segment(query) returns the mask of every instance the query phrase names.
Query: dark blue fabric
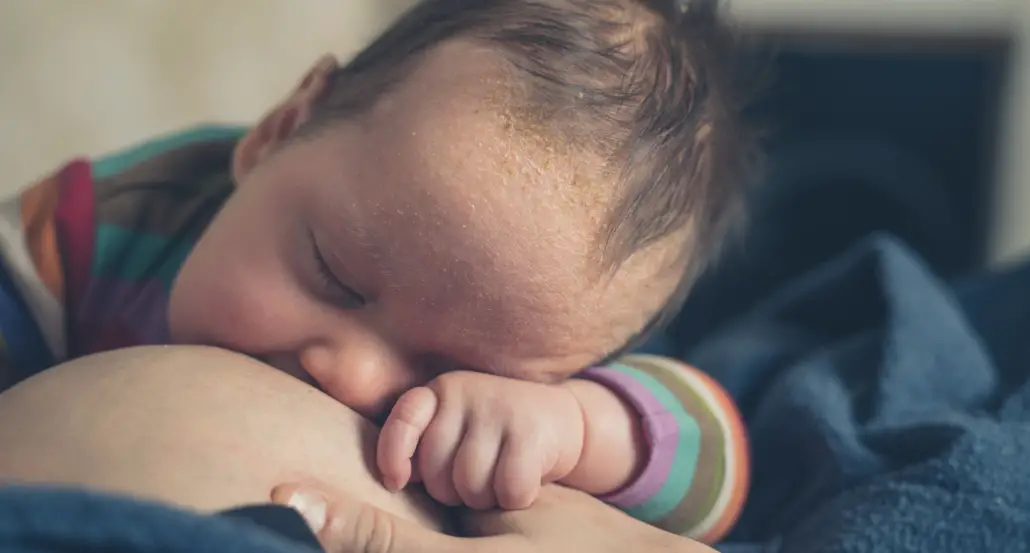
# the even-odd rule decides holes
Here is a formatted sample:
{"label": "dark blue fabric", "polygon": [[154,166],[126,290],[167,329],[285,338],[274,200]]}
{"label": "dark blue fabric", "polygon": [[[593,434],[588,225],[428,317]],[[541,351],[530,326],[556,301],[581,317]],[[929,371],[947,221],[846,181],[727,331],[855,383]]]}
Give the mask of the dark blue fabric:
{"label": "dark blue fabric", "polygon": [[282,515],[272,522],[266,511],[259,518],[250,513],[237,511],[230,516],[200,516],[156,504],[74,490],[0,486],[0,553],[83,553],[87,552],[120,553],[300,553],[321,551],[304,543],[295,531],[281,532]]}
{"label": "dark blue fabric", "polygon": [[1030,359],[1030,264],[952,284],[940,281],[904,246],[889,237],[877,236],[782,288],[744,316],[703,339],[682,356],[712,374],[738,399],[748,420],[753,448],[754,483],[748,505],[735,533],[719,549],[725,553],[786,552],[790,553],[885,552],[965,553],[1030,551],[1030,389],[1026,384]]}
{"label": "dark blue fabric", "polygon": [[294,509],[280,505],[268,503],[270,504],[251,505],[218,512],[219,516],[247,522],[282,537],[316,549],[322,549],[317,537],[308,525],[304,518]]}
{"label": "dark blue fabric", "polygon": [[[2,344],[3,354],[0,354],[0,362],[6,362],[17,370],[17,377],[22,378],[32,375],[54,365],[54,359],[20,292],[9,274],[5,264],[0,261],[0,340]],[[1,359],[5,353],[8,359]]]}

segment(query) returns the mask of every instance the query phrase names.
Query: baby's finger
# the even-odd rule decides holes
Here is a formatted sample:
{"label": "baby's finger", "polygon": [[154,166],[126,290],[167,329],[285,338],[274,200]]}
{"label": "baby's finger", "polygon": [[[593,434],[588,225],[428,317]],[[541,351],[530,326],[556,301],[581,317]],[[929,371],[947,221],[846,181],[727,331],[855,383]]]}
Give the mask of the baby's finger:
{"label": "baby's finger", "polygon": [[408,391],[398,399],[380,433],[377,450],[377,463],[384,478],[384,486],[394,491],[404,488],[411,479],[412,469],[412,460],[420,440],[436,413],[439,399],[434,391],[425,387],[417,387]]}
{"label": "baby's finger", "polygon": [[461,500],[454,487],[452,474],[453,470],[454,456],[462,440],[465,431],[463,414],[458,410],[442,408],[438,412],[425,432],[417,450],[418,468],[424,486],[429,494],[438,501],[449,506],[461,506]]}
{"label": "baby's finger", "polygon": [[523,441],[508,434],[501,445],[499,458],[493,484],[498,503],[501,508],[507,510],[518,510],[530,507],[536,499],[540,491],[543,468],[539,456],[533,454]]}
{"label": "baby's finger", "polygon": [[501,434],[497,429],[485,428],[472,424],[467,431],[455,457],[453,478],[455,489],[465,505],[472,509],[484,510],[497,506],[493,483],[495,469],[501,444]]}

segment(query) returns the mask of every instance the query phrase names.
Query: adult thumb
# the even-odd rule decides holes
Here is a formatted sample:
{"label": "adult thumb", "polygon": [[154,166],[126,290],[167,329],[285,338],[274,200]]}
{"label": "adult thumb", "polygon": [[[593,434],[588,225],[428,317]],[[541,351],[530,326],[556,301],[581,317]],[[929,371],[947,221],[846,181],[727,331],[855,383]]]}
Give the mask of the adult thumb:
{"label": "adult thumb", "polygon": [[478,543],[474,540],[453,537],[427,529],[394,516],[366,503],[348,496],[330,491],[314,484],[287,484],[273,488],[272,499],[275,503],[291,506],[303,516],[327,553],[474,553],[499,550],[495,547],[501,544]]}

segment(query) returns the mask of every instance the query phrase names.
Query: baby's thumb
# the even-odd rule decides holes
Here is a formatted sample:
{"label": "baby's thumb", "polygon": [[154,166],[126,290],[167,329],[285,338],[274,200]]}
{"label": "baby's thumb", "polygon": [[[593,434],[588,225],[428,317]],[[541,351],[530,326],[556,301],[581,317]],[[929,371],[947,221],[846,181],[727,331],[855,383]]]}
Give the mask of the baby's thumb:
{"label": "baby's thumb", "polygon": [[396,517],[351,497],[332,493],[313,484],[288,484],[274,488],[271,499],[276,503],[292,507],[302,515],[327,553],[422,553],[429,551],[444,553],[472,553],[475,549],[470,542],[431,531]]}

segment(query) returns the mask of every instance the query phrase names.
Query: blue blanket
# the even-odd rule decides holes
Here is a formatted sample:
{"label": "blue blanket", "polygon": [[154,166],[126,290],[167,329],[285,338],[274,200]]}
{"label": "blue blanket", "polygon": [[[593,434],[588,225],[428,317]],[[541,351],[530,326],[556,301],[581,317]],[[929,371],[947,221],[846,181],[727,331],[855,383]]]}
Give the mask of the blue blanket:
{"label": "blue blanket", "polygon": [[755,473],[751,498],[737,531],[719,548],[726,553],[786,552],[790,553],[883,552],[958,553],[1030,551],[1030,393],[1030,264],[948,285],[935,277],[913,254],[895,240],[881,235],[780,289],[758,307],[692,347],[684,358],[715,375],[741,403],[750,425]]}
{"label": "blue blanket", "polygon": [[[780,287],[755,308],[683,349],[683,342],[654,343],[651,347],[678,354],[717,377],[740,402],[751,428],[755,474],[751,499],[736,532],[719,549],[725,553],[869,553],[878,552],[965,553],[1030,551],[1030,391],[1027,384],[1030,355],[1030,264],[953,283],[940,282],[911,252],[890,237],[873,237],[837,259]],[[41,492],[12,489],[0,492],[0,552],[110,551],[244,551],[273,553],[298,547],[261,530],[229,520],[191,516],[157,506],[70,492]]]}
{"label": "blue blanket", "polygon": [[298,515],[285,508],[256,506],[211,516],[201,516],[159,504],[69,489],[7,486],[0,488],[0,553],[314,553],[321,550],[310,545],[314,539]]}

